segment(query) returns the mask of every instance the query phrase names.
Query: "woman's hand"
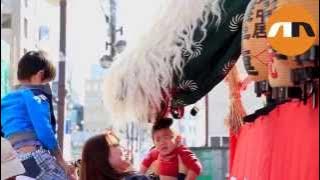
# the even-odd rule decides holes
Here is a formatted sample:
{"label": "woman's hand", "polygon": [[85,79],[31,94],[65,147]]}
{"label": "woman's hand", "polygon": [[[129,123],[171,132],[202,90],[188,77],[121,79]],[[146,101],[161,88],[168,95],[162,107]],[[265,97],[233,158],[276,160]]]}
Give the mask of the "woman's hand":
{"label": "woman's hand", "polygon": [[190,170],[189,170],[186,176],[185,180],[196,180],[197,176],[198,176],[194,171]]}

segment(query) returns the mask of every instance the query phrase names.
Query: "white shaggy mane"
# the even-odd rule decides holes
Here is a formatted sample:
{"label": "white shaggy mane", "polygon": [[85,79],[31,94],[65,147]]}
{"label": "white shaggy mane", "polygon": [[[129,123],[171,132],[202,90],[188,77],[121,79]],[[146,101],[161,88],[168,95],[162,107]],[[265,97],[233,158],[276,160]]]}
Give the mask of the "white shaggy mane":
{"label": "white shaggy mane", "polygon": [[[123,120],[137,120],[146,122],[155,118],[155,114],[160,108],[160,104],[163,99],[163,93],[169,94],[168,90],[173,86],[173,77],[175,74],[181,76],[185,61],[182,57],[182,52],[187,53],[191,55],[196,52],[191,48],[202,42],[206,36],[206,31],[205,26],[213,22],[209,22],[209,14],[213,15],[215,24],[218,25],[221,18],[221,0],[161,0],[165,2],[158,15],[153,22],[153,26],[143,35],[138,44],[128,46],[125,51],[116,58],[105,78],[104,103],[111,113],[112,119]],[[195,31],[199,23],[201,24],[202,38],[196,41],[193,39]]]}

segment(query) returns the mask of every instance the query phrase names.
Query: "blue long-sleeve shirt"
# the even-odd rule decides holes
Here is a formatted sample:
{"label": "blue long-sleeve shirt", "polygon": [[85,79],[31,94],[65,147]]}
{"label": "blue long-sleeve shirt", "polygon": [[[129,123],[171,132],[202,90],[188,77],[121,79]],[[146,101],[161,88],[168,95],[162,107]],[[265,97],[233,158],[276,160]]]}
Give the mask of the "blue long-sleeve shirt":
{"label": "blue long-sleeve shirt", "polygon": [[35,93],[30,89],[20,89],[11,92],[7,95],[1,99],[1,124],[3,133],[5,137],[9,137],[11,135],[16,133],[27,132],[34,132],[41,143],[47,150],[53,151],[58,148],[58,144],[54,134],[50,120],[51,116],[50,110],[49,99],[43,94],[39,93]]}

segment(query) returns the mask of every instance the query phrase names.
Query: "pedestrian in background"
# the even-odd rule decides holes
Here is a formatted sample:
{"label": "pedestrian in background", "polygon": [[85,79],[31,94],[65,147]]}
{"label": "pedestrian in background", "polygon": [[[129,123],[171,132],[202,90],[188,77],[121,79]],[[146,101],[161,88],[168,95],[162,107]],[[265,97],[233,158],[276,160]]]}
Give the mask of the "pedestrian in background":
{"label": "pedestrian in background", "polygon": [[9,140],[16,151],[26,170],[25,176],[34,178],[40,180],[65,180],[72,177],[74,169],[71,165],[67,164],[63,157],[52,127],[52,111],[49,100],[46,95],[36,88],[30,88],[27,86],[32,86],[34,87],[45,84],[53,80],[56,74],[54,66],[46,57],[44,52],[38,51],[30,51],[21,58],[18,64],[18,69],[17,76],[20,84],[20,88],[15,89],[4,97],[1,101],[1,127],[5,137]]}

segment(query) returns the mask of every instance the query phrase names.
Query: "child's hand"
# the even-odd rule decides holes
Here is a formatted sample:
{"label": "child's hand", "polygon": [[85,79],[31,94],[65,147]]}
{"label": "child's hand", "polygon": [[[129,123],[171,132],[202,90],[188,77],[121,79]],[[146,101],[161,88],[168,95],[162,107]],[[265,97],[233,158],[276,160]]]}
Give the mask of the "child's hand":
{"label": "child's hand", "polygon": [[63,160],[62,161],[58,161],[58,162],[62,168],[63,168],[67,175],[68,175],[69,179],[74,180],[76,179],[75,172],[76,168],[75,166],[70,164]]}
{"label": "child's hand", "polygon": [[176,146],[179,147],[183,145],[183,139],[181,135],[177,135],[175,139]]}

